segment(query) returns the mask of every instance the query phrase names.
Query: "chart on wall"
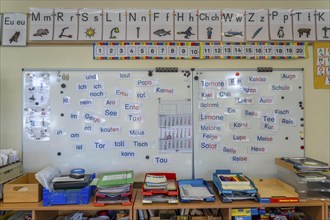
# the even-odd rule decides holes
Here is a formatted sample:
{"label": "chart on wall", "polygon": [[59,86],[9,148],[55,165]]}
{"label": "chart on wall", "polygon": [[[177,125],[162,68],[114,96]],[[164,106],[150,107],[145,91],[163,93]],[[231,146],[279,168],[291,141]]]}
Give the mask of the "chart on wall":
{"label": "chart on wall", "polygon": [[210,180],[215,169],[230,169],[235,172],[242,172],[251,177],[276,177],[277,169],[274,158],[283,156],[292,157],[299,157],[304,156],[304,113],[303,86],[303,69],[283,69],[259,68],[257,69],[203,69],[194,71],[193,86],[194,116],[194,173],[196,177]]}
{"label": "chart on wall", "polygon": [[146,172],[175,172],[182,178],[192,178],[193,129],[191,101],[191,71],[187,69],[169,68],[156,68],[158,69],[122,70],[50,69],[46,70],[30,69],[23,70],[24,91],[23,96],[23,148],[24,170],[28,172],[35,172],[49,165],[54,165],[60,168],[63,173],[78,167],[85,168],[87,172],[103,172],[134,169],[136,181],[142,181]]}

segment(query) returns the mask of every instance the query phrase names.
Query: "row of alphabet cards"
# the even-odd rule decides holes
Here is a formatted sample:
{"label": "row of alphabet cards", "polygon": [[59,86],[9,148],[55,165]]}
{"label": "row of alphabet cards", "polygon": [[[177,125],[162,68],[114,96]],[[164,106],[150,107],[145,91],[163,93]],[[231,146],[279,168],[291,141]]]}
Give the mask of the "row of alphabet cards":
{"label": "row of alphabet cards", "polygon": [[308,56],[307,43],[299,42],[276,42],[244,43],[204,42],[125,42],[101,42],[97,43],[94,43],[93,54],[93,58],[96,60],[113,60],[164,59],[294,59],[307,58]]}

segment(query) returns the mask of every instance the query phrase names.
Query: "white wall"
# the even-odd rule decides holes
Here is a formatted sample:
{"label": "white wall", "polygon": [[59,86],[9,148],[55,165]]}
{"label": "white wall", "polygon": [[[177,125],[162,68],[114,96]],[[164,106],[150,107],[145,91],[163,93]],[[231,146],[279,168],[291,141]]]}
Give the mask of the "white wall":
{"label": "white wall", "polygon": [[[144,68],[163,66],[206,68],[253,68],[261,66],[269,66],[277,68],[305,68],[304,92],[305,98],[305,147],[307,156],[330,163],[330,90],[313,88],[313,47],[309,45],[309,58],[297,60],[199,60],[189,61],[169,60],[157,61],[149,60],[111,61],[95,61],[92,57],[92,45],[30,45],[26,47],[0,47],[0,71],[1,76],[0,111],[0,148],[13,147],[21,152],[22,142],[22,85],[21,68],[28,68]],[[196,1],[155,1],[128,1],[124,0],[118,1],[50,1],[46,0],[38,1],[22,0],[18,1],[8,0],[0,0],[0,12],[28,12],[28,7],[57,8],[82,8],[86,7],[101,8],[143,8],[147,9],[156,8],[190,8],[205,9],[241,8],[245,9],[252,8],[322,8],[329,8],[329,1],[274,1],[270,0],[258,1]]]}

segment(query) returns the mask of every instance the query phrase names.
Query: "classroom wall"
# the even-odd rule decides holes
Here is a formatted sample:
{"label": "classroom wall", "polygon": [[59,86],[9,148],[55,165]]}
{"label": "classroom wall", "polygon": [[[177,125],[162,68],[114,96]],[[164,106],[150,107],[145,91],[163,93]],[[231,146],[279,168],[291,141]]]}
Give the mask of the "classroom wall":
{"label": "classroom wall", "polygon": [[[92,60],[92,45],[38,45],[25,47],[0,47],[0,105],[0,148],[13,148],[21,152],[22,142],[22,76],[21,72],[22,68],[151,68],[161,66],[165,66],[185,68],[255,68],[261,66],[268,66],[278,68],[304,68],[304,75],[305,137],[305,155],[326,162],[330,164],[330,89],[314,89],[313,78],[313,48],[311,44],[308,48],[309,58],[296,60],[196,60],[192,61],[186,60],[163,60],[159,61],[147,60],[112,61],[108,60],[102,61]],[[136,0],[129,1],[125,0],[117,1],[91,1],[59,0],[55,1],[45,0],[36,1],[24,0],[17,1],[11,0],[0,0],[0,12],[29,12],[28,7],[55,8],[140,8],[146,9],[159,8],[187,9],[192,8],[202,9],[229,8],[255,9],[260,8],[313,8],[324,9],[329,8],[329,1],[303,1],[299,0],[283,1],[262,0],[256,1],[223,1],[219,0],[207,1],[192,0],[188,1],[161,1],[157,0],[141,1]]]}

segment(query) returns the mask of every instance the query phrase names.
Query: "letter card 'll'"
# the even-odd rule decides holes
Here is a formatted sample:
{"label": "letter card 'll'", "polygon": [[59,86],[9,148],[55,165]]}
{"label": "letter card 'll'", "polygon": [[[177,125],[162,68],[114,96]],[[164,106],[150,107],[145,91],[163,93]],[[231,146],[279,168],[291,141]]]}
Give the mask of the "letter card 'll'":
{"label": "letter card 'll'", "polygon": [[[26,46],[27,36],[27,16],[26,14],[14,13],[5,13],[3,16],[3,23],[0,22],[1,23],[3,28],[2,37],[2,45],[7,46]],[[1,26],[0,29],[1,31]]]}
{"label": "letter card 'll'", "polygon": [[78,10],[76,9],[55,9],[55,19],[54,24],[55,22],[54,29],[54,40],[77,40],[78,36],[78,18],[77,13],[78,15]]}
{"label": "letter card 'll'", "polygon": [[100,9],[89,9],[85,8],[87,9],[79,9],[79,27],[78,40],[101,40],[102,36],[102,10]]}
{"label": "letter card 'll'", "polygon": [[103,40],[112,41],[122,41],[126,40],[126,10],[124,9],[104,9],[103,12]]}
{"label": "letter card 'll'", "polygon": [[134,41],[146,40],[150,40],[150,29],[149,22],[150,18],[149,14],[149,10],[127,10],[127,40]]}
{"label": "letter card 'll'", "polygon": [[175,40],[190,41],[198,40],[197,39],[197,30],[198,32],[197,23],[197,11],[198,10],[195,9],[191,10],[175,10]]}
{"label": "letter card 'll'", "polygon": [[199,10],[198,17],[199,21],[198,19],[199,25],[198,24],[199,39],[201,41],[221,41],[221,11],[219,10]]}
{"label": "letter card 'll'", "polygon": [[315,15],[315,10],[313,9],[309,9],[305,10],[301,9],[295,9],[292,11],[293,23],[293,35],[294,41],[315,41],[316,39],[315,22],[315,18],[314,13]]}
{"label": "letter card 'll'", "polygon": [[270,23],[270,39],[273,40],[291,40],[293,39],[292,26],[292,15],[291,17],[292,10],[290,9],[270,9],[269,12],[270,20],[269,25]]}
{"label": "letter card 'll'", "polygon": [[222,12],[222,32],[223,38],[222,36],[223,41],[230,42],[243,42],[245,39],[245,11],[241,9],[224,9]]}
{"label": "letter card 'll'", "polygon": [[249,41],[269,41],[269,29],[268,20],[269,22],[268,10],[266,9],[259,9],[255,10],[246,10],[246,40]]}
{"label": "letter card 'll'", "polygon": [[174,15],[174,10],[166,10],[152,9],[151,12],[151,40],[168,40],[170,41],[174,40],[174,19],[173,21]]}
{"label": "letter card 'll'", "polygon": [[53,14],[54,13],[53,9],[30,8],[30,17],[29,22],[30,20],[29,36],[29,40],[33,41],[40,40],[52,40],[53,38],[53,21],[54,23]]}

